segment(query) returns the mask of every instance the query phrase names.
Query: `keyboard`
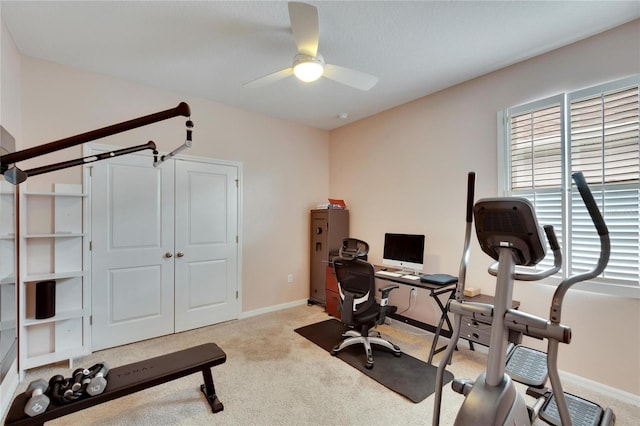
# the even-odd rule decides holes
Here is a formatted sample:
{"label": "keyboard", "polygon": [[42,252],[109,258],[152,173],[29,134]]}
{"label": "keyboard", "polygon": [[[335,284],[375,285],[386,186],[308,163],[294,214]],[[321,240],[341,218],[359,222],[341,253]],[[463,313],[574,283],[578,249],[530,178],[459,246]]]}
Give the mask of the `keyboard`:
{"label": "keyboard", "polygon": [[376,275],[379,275],[393,277],[401,277],[402,275],[401,273],[391,272],[382,270],[376,272]]}
{"label": "keyboard", "polygon": [[402,278],[412,280],[419,280],[421,277],[417,275],[402,275]]}

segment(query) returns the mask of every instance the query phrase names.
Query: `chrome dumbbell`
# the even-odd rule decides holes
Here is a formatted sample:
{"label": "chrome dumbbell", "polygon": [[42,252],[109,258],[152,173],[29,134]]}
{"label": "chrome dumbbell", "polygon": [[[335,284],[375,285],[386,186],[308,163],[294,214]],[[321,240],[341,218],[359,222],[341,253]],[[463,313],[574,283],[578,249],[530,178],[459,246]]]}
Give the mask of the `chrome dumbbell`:
{"label": "chrome dumbbell", "polygon": [[95,366],[91,368],[92,373],[96,368],[97,372],[94,374],[86,388],[87,394],[94,396],[103,393],[107,385],[106,377],[109,371],[109,367],[107,363],[102,363]]}
{"label": "chrome dumbbell", "polygon": [[46,411],[51,401],[45,393],[48,387],[48,382],[44,379],[38,379],[30,383],[24,394],[31,395],[31,396],[25,405],[24,413],[31,417],[41,414]]}

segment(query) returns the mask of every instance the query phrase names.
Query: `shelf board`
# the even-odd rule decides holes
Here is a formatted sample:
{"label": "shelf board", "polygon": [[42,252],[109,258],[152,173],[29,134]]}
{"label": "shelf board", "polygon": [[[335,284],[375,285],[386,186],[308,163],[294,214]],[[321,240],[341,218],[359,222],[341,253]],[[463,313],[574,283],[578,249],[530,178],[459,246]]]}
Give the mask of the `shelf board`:
{"label": "shelf board", "polygon": [[83,318],[84,313],[82,309],[77,309],[75,310],[68,310],[56,313],[57,314],[52,317],[44,319],[36,319],[32,317],[25,318],[24,323],[25,327],[55,322],[65,320],[77,318]]}
{"label": "shelf board", "polygon": [[15,282],[15,277],[6,277],[1,279],[0,280],[0,285],[14,285],[16,281]]}
{"label": "shelf board", "polygon": [[86,197],[89,195],[86,193],[74,193],[68,192],[70,193],[62,192],[43,192],[27,191],[23,193],[23,194],[27,196],[44,196],[59,197],[57,196],[64,197]]}
{"label": "shelf board", "polygon": [[82,237],[86,235],[85,233],[71,232],[66,233],[41,233],[27,234],[23,237],[29,239],[38,238],[63,238],[78,237]]}
{"label": "shelf board", "polygon": [[88,348],[80,344],[79,346],[44,354],[30,356],[28,355],[24,357],[21,367],[22,371],[44,365],[67,360],[71,361],[75,358],[89,354]]}
{"label": "shelf board", "polygon": [[46,280],[59,279],[79,277],[82,277],[86,275],[86,271],[70,271],[66,272],[47,273],[33,274],[29,274],[24,277],[23,282],[30,282]]}
{"label": "shelf board", "polygon": [[14,318],[14,320],[9,320],[2,322],[0,322],[0,331],[5,330],[17,329],[17,322]]}

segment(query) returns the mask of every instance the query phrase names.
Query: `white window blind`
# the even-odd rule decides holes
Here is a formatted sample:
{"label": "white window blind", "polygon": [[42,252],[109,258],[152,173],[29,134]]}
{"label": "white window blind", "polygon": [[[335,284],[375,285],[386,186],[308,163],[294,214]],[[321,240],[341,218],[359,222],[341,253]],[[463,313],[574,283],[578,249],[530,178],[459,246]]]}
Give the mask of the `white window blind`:
{"label": "white window blind", "polygon": [[[595,198],[609,229],[612,250],[608,266],[602,275],[604,279],[619,280],[637,283],[640,272],[639,252],[640,236],[639,185],[640,176],[639,119],[638,86],[594,94],[577,100],[570,95],[570,115],[569,128],[571,164],[572,171],[581,170],[591,187]],[[577,194],[572,197],[571,273],[580,273],[590,269],[598,255],[599,241],[597,234],[589,228],[590,220]]]}
{"label": "white window blind", "polygon": [[[608,266],[596,282],[597,291],[609,293],[612,286],[622,286],[633,289],[638,296],[640,269],[640,157],[638,75],[631,78],[549,98],[506,110],[504,140],[505,164],[500,165],[504,178],[506,195],[524,197],[533,202],[540,224],[552,224],[563,249],[563,267],[560,273],[565,277],[592,269],[599,255],[600,246],[599,238],[577,191],[571,191],[571,173],[581,171],[585,176],[609,229],[612,250]],[[550,254],[539,266],[547,268],[553,262]]]}

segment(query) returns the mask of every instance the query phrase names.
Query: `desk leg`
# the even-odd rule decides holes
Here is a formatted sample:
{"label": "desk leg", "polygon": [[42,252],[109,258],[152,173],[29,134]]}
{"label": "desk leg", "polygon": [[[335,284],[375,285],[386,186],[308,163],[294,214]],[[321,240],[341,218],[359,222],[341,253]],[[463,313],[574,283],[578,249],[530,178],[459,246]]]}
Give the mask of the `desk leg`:
{"label": "desk leg", "polygon": [[451,291],[448,300],[454,299],[455,293],[455,287],[454,289],[435,292],[432,291],[433,295],[432,296],[436,301],[442,313],[440,321],[440,325],[442,326],[442,320],[446,321],[449,331],[453,331],[452,328],[453,328],[449,318],[446,311],[446,307],[442,304],[440,300],[437,296],[441,294],[445,294],[447,291]]}
{"label": "desk leg", "polygon": [[430,351],[430,354],[428,359],[428,363],[431,364],[432,362],[433,357],[438,351],[436,350],[437,344],[444,321],[444,317],[446,316],[446,310],[445,313],[441,317],[439,323],[437,327]]}
{"label": "desk leg", "polygon": [[441,315],[435,334],[432,344],[428,361],[431,365],[433,357],[440,350],[437,350],[437,343],[445,321],[447,323],[449,331],[453,332],[451,323],[448,317],[446,308],[441,302],[437,296],[446,293],[448,290],[450,293],[448,300],[453,299],[455,292],[455,286],[453,289],[449,289],[437,291],[431,290],[430,296],[434,298],[441,311]]}

